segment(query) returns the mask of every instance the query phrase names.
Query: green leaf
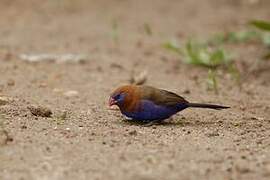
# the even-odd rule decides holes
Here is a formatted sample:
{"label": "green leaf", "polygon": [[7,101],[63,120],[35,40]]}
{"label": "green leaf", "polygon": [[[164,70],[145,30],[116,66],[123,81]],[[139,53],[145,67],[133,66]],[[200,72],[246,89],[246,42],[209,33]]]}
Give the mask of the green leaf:
{"label": "green leaf", "polygon": [[206,49],[206,46],[203,44],[196,42],[192,42],[194,41],[190,40],[186,43],[185,50],[185,54],[184,61],[189,64],[197,65],[202,66],[207,66],[207,65],[209,61],[209,56],[205,49]]}
{"label": "green leaf", "polygon": [[207,41],[209,45],[217,46],[221,45],[225,43],[242,43],[253,40],[260,39],[261,33],[257,31],[251,30],[248,30],[244,31],[239,31],[223,33],[219,33],[214,35]]}
{"label": "green leaf", "polygon": [[270,31],[270,22],[265,21],[261,20],[254,20],[250,22],[250,24],[258,28],[259,29],[267,31]]}
{"label": "green leaf", "polygon": [[196,42],[190,40],[186,43],[184,56],[184,60],[186,63],[195,65],[202,66],[210,68],[215,68],[218,66],[222,65],[226,65],[231,59],[231,57],[226,53],[225,53],[224,49],[220,48],[209,49],[209,48],[207,45],[207,44]]}
{"label": "green leaf", "polygon": [[148,23],[144,23],[144,29],[147,35],[150,36],[153,34],[152,30],[149,24]]}
{"label": "green leaf", "polygon": [[177,43],[176,41],[169,41],[163,44],[163,46],[164,48],[173,52],[175,52],[179,54],[182,54],[181,48],[180,47]]}
{"label": "green leaf", "polygon": [[217,45],[220,45],[224,43],[225,43],[226,39],[225,33],[217,33],[213,35],[209,38],[207,43],[211,45],[215,45],[213,46]]}
{"label": "green leaf", "polygon": [[267,33],[263,34],[261,38],[262,38],[262,42],[267,46],[270,46],[270,34],[269,33],[265,34]]}
{"label": "green leaf", "polygon": [[239,31],[237,32],[229,32],[227,35],[226,40],[229,42],[236,42],[234,43],[246,42],[259,37],[259,33],[255,31]]}

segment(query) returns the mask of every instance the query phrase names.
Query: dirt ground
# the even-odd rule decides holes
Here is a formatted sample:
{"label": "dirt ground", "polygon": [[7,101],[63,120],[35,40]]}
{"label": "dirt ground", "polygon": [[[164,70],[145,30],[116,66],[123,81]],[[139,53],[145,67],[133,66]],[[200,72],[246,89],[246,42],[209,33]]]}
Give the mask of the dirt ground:
{"label": "dirt ground", "polygon": [[[249,19],[270,19],[270,2],[266,0],[241,1],[231,0],[209,0],[205,1],[187,0],[90,0],[27,1],[19,0],[12,1],[2,0],[0,4],[0,152],[0,180],[31,180],[116,179],[148,180],[161,179],[197,179],[229,180],[270,179],[270,61],[263,62],[263,68],[257,67],[256,73],[248,75],[242,82],[242,90],[238,87],[228,74],[220,75],[219,94],[208,90],[205,81],[207,74],[205,69],[183,64],[178,56],[165,50],[160,44],[175,37],[181,43],[191,36],[206,37],[215,32],[243,29]],[[132,72],[139,72],[148,71],[147,84],[173,91],[192,101],[217,103],[231,106],[231,108],[221,111],[189,109],[177,114],[171,121],[165,124],[146,127],[139,124],[126,122],[118,111],[109,110],[107,102],[111,91],[120,85],[128,83]],[[55,54],[75,53],[88,55],[85,61],[80,63],[26,62],[20,58],[20,54],[44,54],[44,53]],[[233,47],[239,55],[236,60],[250,63],[259,58],[262,47],[254,44]],[[52,117],[41,117],[32,115],[28,107],[37,105],[47,107],[53,112]],[[153,33],[150,37],[144,30],[145,23],[150,24]],[[245,74],[246,69],[241,73]]]}

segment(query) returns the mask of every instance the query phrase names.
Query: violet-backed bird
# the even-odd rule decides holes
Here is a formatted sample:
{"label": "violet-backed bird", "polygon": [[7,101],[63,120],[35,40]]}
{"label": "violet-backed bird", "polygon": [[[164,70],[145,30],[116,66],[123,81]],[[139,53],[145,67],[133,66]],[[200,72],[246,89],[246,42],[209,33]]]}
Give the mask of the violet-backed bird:
{"label": "violet-backed bird", "polygon": [[129,118],[147,123],[152,125],[152,124],[160,122],[170,117],[178,112],[183,110],[187,108],[206,108],[218,110],[229,108],[230,107],[212,104],[191,103],[186,100],[182,97],[172,92],[165,90],[155,88],[150,86],[136,85],[126,85],[118,88],[111,94],[109,101],[109,106],[117,105],[120,109],[121,113]]}

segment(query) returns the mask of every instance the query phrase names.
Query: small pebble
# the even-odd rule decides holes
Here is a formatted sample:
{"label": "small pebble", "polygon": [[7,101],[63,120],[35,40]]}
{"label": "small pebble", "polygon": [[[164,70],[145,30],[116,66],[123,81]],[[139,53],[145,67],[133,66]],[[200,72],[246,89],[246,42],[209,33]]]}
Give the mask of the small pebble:
{"label": "small pebble", "polygon": [[28,106],[27,108],[29,109],[32,114],[36,116],[47,117],[51,117],[52,113],[52,112],[49,108],[40,106]]}
{"label": "small pebble", "polygon": [[183,94],[190,94],[191,93],[189,89],[187,89],[183,91]]}
{"label": "small pebble", "polygon": [[9,142],[13,141],[13,139],[14,138],[10,137],[9,133],[5,130],[0,129],[0,146],[3,145],[5,145]]}
{"label": "small pebble", "polygon": [[7,85],[10,86],[14,86],[15,85],[15,81],[11,79],[10,78],[7,82]]}
{"label": "small pebble", "polygon": [[11,100],[10,98],[4,97],[0,97],[0,106],[8,104]]}
{"label": "small pebble", "polygon": [[63,95],[67,97],[75,97],[79,95],[78,91],[72,90],[68,91],[66,91]]}
{"label": "small pebble", "polygon": [[133,131],[128,131],[130,132],[127,134],[132,135],[136,136],[137,135],[137,131],[135,130],[131,130]]}
{"label": "small pebble", "polygon": [[209,133],[204,134],[208,137],[220,136],[218,135],[220,134],[216,132],[213,132]]}
{"label": "small pebble", "polygon": [[26,125],[22,125],[21,128],[22,129],[27,129],[27,126]]}

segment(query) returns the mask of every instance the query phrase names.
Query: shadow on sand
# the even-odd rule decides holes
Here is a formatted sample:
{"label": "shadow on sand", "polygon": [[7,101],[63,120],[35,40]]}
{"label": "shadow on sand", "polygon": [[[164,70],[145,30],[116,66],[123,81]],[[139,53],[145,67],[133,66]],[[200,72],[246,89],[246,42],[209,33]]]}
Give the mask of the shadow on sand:
{"label": "shadow on sand", "polygon": [[155,126],[176,127],[197,127],[204,126],[215,125],[219,124],[219,122],[213,121],[204,121],[194,120],[196,119],[189,120],[184,118],[180,119],[176,118],[173,120],[171,119],[156,123],[152,124],[146,123],[148,122],[143,122],[138,120],[134,120],[120,119],[122,120],[118,121],[119,123],[120,124],[130,126],[130,125],[148,127]]}

